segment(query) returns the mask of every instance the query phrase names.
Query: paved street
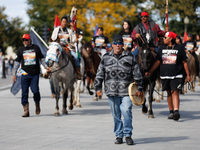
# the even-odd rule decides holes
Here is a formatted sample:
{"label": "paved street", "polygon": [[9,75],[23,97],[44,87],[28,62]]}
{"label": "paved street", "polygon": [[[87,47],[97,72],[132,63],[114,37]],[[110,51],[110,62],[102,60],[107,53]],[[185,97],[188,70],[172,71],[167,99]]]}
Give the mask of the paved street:
{"label": "paved street", "polygon": [[[166,98],[159,103],[155,102],[153,103],[153,107],[155,118],[150,120],[147,115],[141,113],[141,106],[133,106],[133,124],[134,128],[133,133],[133,138],[136,145],[129,146],[124,142],[123,144],[119,145],[114,144],[115,136],[113,132],[113,121],[107,98],[106,98],[105,94],[102,99],[98,101],[93,101],[93,97],[89,96],[86,92],[80,95],[81,99],[82,108],[75,108],[71,111],[69,110],[67,115],[54,116],[55,106],[55,100],[51,98],[49,83],[48,81],[40,77],[41,105],[42,110],[40,115],[35,115],[35,107],[31,92],[29,93],[30,111],[30,118],[22,118],[23,110],[20,101],[21,91],[15,96],[13,96],[8,88],[12,82],[10,76],[5,79],[0,79],[0,108],[1,112],[0,119],[0,150],[200,150],[200,101],[199,97],[200,93],[200,86],[196,86],[196,92],[193,93],[189,91],[186,95],[181,95],[180,109],[181,119],[177,122],[167,119],[169,112]],[[62,109],[62,100],[60,100],[60,114]]]}

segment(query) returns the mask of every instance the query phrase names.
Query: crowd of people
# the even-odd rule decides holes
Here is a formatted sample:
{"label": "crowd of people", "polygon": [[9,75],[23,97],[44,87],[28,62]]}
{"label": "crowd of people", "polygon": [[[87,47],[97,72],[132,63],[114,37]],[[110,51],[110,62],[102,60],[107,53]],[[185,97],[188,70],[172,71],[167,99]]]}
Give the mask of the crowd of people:
{"label": "crowd of people", "polygon": [[[194,40],[192,35],[188,33],[188,40],[184,43],[182,43],[182,39],[176,33],[169,31],[169,27],[164,31],[155,23],[149,20],[149,14],[146,12],[141,12],[141,23],[133,28],[129,20],[123,20],[121,32],[113,37],[112,44],[103,32],[103,27],[98,27],[97,35],[93,37],[91,42],[95,52],[97,52],[102,58],[96,75],[95,84],[95,90],[98,96],[102,97],[103,94],[102,87],[104,81],[105,92],[108,98],[114,122],[114,130],[116,138],[115,144],[122,144],[124,136],[128,145],[133,145],[132,132],[133,128],[132,123],[132,102],[130,99],[128,92],[128,86],[135,80],[138,86],[136,93],[136,97],[143,95],[143,76],[140,71],[139,65],[136,59],[139,55],[141,47],[148,45],[150,49],[156,56],[156,61],[151,69],[145,73],[146,77],[151,76],[152,72],[158,67],[160,67],[160,76],[162,83],[162,89],[167,91],[168,98],[169,114],[168,119],[172,119],[178,121],[180,117],[179,108],[180,103],[178,87],[184,85],[184,79],[187,75],[187,80],[190,81],[190,76],[187,61],[186,51],[189,51],[195,59],[196,64],[197,76],[199,75],[199,64],[197,56],[195,52],[200,48],[200,36],[197,34]],[[31,39],[28,34],[24,34],[22,38],[23,44],[24,46],[18,50],[16,59],[13,66],[13,59],[9,59],[10,71],[13,69],[13,84],[16,80],[17,69],[21,63],[22,75],[22,81],[21,79],[22,93],[21,102],[24,109],[24,113],[22,117],[29,117],[29,112],[28,91],[30,87],[34,95],[34,99],[36,107],[36,115],[40,114],[41,109],[40,106],[39,77],[40,70],[39,67],[39,60],[49,73],[52,69],[45,63],[44,58],[38,46],[31,43]],[[80,68],[79,53],[81,53],[82,47],[83,31],[79,29],[74,30],[73,20],[68,20],[68,18],[64,16],[61,20],[61,26],[54,29],[51,38],[54,42],[59,40],[61,45],[69,49],[69,53],[73,56],[76,66],[77,79],[80,79]],[[52,83],[52,78],[50,81],[52,94],[55,94]],[[159,40],[163,40],[163,44],[159,46]],[[121,119],[121,115],[123,115],[124,120]],[[68,24],[70,24],[70,28],[67,28]]]}

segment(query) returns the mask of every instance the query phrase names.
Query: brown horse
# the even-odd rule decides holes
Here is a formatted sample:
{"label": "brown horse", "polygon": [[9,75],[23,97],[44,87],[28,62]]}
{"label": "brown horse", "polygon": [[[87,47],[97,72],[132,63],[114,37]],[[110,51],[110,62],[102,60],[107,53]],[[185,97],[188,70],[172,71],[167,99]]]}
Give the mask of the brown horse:
{"label": "brown horse", "polygon": [[[85,47],[85,51],[86,49],[88,56],[89,54],[89,60],[88,58],[86,59],[83,55],[83,57],[85,60],[85,66],[87,81],[87,85],[86,87],[90,95],[91,95],[95,94],[90,90],[90,84],[92,81],[93,83],[96,77],[97,70],[101,60],[100,55],[99,57],[98,53],[95,52],[91,44],[92,43],[86,43],[84,47]],[[93,100],[97,100],[98,99],[96,93],[95,95],[95,99]]]}
{"label": "brown horse", "polygon": [[[191,81],[191,91],[194,92],[195,90],[195,85],[196,77],[196,73],[195,58],[189,53],[191,52],[186,51],[186,52],[188,59],[187,60],[190,71]],[[187,86],[185,86],[185,90],[184,93],[187,93]],[[184,80],[187,81],[187,80],[188,79]]]}

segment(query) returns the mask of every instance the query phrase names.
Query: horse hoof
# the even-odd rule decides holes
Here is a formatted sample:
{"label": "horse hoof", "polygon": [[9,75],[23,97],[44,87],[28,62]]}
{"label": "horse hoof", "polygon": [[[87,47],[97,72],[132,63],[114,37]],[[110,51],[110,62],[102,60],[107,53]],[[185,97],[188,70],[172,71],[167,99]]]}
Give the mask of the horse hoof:
{"label": "horse hoof", "polygon": [[74,100],[73,104],[75,107],[77,103],[76,100]]}
{"label": "horse hoof", "polygon": [[193,90],[192,88],[191,92],[195,92],[194,88]]}
{"label": "horse hoof", "polygon": [[154,118],[154,115],[149,115],[148,118]]}
{"label": "horse hoof", "polygon": [[156,102],[160,102],[159,98],[157,101],[156,99]]}
{"label": "horse hoof", "polygon": [[147,112],[148,111],[146,106],[145,105],[142,109],[142,113],[146,114]]}
{"label": "horse hoof", "polygon": [[94,92],[90,91],[89,90],[89,94],[92,95],[94,94]]}
{"label": "horse hoof", "polygon": [[54,115],[55,116],[60,116],[60,113],[59,112],[55,112]]}
{"label": "horse hoof", "polygon": [[98,101],[98,98],[96,97],[92,100],[97,101]]}
{"label": "horse hoof", "polygon": [[77,104],[76,107],[81,108],[82,107],[81,104]]}
{"label": "horse hoof", "polygon": [[65,110],[62,110],[63,115],[64,114],[68,114],[68,112],[65,108]]}
{"label": "horse hoof", "polygon": [[153,98],[153,101],[155,101],[155,98]]}
{"label": "horse hoof", "polygon": [[68,108],[70,109],[68,110],[72,110],[73,109],[73,105],[70,104]]}

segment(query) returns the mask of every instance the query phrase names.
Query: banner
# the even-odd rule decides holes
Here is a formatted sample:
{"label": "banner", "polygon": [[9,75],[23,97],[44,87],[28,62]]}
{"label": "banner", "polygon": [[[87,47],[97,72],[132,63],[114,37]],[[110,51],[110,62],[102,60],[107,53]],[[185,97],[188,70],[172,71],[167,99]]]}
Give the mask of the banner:
{"label": "banner", "polygon": [[187,34],[185,30],[184,35],[184,39],[183,43],[187,41]]}
{"label": "banner", "polygon": [[61,23],[57,15],[55,17],[54,28],[59,27],[57,26],[61,26]]}
{"label": "banner", "polygon": [[98,35],[97,34],[98,27],[96,23],[94,34],[93,37]]}
{"label": "banner", "polygon": [[46,57],[47,49],[38,38],[33,31],[30,31],[30,35],[32,42],[32,44],[36,44],[35,45],[39,46],[40,49],[44,57]]}

